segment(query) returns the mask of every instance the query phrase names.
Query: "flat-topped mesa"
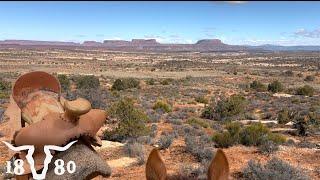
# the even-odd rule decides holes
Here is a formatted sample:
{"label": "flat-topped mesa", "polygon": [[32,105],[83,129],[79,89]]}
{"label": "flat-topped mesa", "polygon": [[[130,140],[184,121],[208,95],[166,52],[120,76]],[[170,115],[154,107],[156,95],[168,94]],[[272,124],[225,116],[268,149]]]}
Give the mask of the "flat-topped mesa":
{"label": "flat-topped mesa", "polygon": [[131,45],[146,46],[158,45],[161,44],[157,42],[156,39],[132,39],[131,43],[133,44]]}
{"label": "flat-topped mesa", "polygon": [[198,42],[194,45],[203,46],[216,46],[227,45],[225,44],[220,40],[218,39],[205,39],[201,40],[197,41]]}
{"label": "flat-topped mesa", "polygon": [[106,46],[128,46],[130,45],[130,41],[120,40],[104,40],[103,45]]}
{"label": "flat-topped mesa", "polygon": [[82,45],[87,46],[99,46],[103,45],[103,43],[95,41],[84,41]]}

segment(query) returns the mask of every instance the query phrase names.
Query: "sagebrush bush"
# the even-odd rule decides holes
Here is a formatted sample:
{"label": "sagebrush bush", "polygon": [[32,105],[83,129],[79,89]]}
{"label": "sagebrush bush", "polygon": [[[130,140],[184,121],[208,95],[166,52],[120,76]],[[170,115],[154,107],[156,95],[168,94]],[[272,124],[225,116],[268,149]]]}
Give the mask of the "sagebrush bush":
{"label": "sagebrush bush", "polygon": [[194,125],[198,125],[204,128],[208,128],[209,127],[209,123],[205,122],[204,120],[192,117],[193,118],[189,118],[186,122],[187,124]]}
{"label": "sagebrush bush", "polygon": [[203,110],[201,114],[201,118],[210,119],[214,119],[215,113],[213,107],[210,106],[206,106]]}
{"label": "sagebrush bush", "polygon": [[197,96],[196,98],[195,96],[195,101],[199,103],[208,104],[208,99],[204,97],[206,96]]}
{"label": "sagebrush bush", "polygon": [[135,142],[127,142],[124,147],[124,150],[126,154],[128,154],[129,157],[134,157],[138,159],[138,164],[140,165],[144,164],[145,160],[144,146],[142,144]]}
{"label": "sagebrush bush", "polygon": [[129,89],[134,88],[140,88],[140,84],[139,80],[138,80],[134,78],[124,78],[122,79],[116,79],[111,88],[111,90],[117,90],[117,91]]}
{"label": "sagebrush bush", "polygon": [[277,120],[279,124],[285,124],[291,121],[290,113],[288,109],[282,109],[282,110],[278,112],[278,115]]}
{"label": "sagebrush bush", "polygon": [[60,74],[57,76],[60,83],[61,87],[63,91],[68,91],[70,88],[70,82],[69,78],[65,75],[64,74]]}
{"label": "sagebrush bush", "polygon": [[0,92],[9,91],[11,90],[11,83],[7,81],[0,79]]}
{"label": "sagebrush bush", "polygon": [[258,150],[263,154],[269,155],[279,150],[279,146],[275,143],[269,140],[264,141],[262,144],[261,143],[258,147]]}
{"label": "sagebrush bush", "polygon": [[165,149],[169,148],[172,143],[174,139],[174,135],[169,133],[168,133],[161,135],[161,136],[158,142],[158,144],[160,149]]}
{"label": "sagebrush bush", "polygon": [[146,80],[146,84],[149,85],[154,85],[155,84],[155,80],[153,78],[149,78],[151,79]]}
{"label": "sagebrush bush", "polygon": [[80,75],[82,76],[77,76],[73,77],[73,81],[74,80],[76,85],[78,89],[98,89],[100,86],[99,78],[92,75],[84,76]]}
{"label": "sagebrush bush", "polygon": [[292,70],[288,70],[282,73],[284,76],[290,77],[294,76],[294,72]]}
{"label": "sagebrush bush", "polygon": [[171,78],[167,78],[163,80],[159,83],[162,85],[168,85],[170,84],[175,80]]}
{"label": "sagebrush bush", "polygon": [[268,91],[273,92],[271,93],[275,93],[283,91],[284,89],[283,85],[277,80],[275,81],[274,81],[268,85]]}
{"label": "sagebrush bush", "polygon": [[292,166],[286,162],[281,160],[277,158],[272,158],[272,159],[268,161],[264,166],[260,163],[250,160],[247,165],[243,170],[242,172],[243,176],[244,179],[253,180],[304,180],[308,180],[310,179],[304,171]]}
{"label": "sagebrush bush", "polygon": [[259,81],[256,80],[251,83],[250,84],[250,88],[255,90],[259,92],[262,92],[267,90],[267,89],[266,85],[265,85]]}
{"label": "sagebrush bush", "polygon": [[211,148],[210,143],[208,143],[206,139],[202,138],[197,138],[196,136],[192,135],[190,135],[186,133],[185,140],[186,147],[186,151],[190,153],[197,158],[198,161],[200,162],[205,161],[203,160],[210,161],[213,157],[213,153]]}
{"label": "sagebrush bush", "polygon": [[148,119],[147,115],[141,110],[135,107],[134,108],[133,100],[128,98],[124,98],[120,100],[119,101],[119,102],[114,103],[108,110],[110,117],[116,118],[119,122],[117,126],[114,130],[110,131],[105,131],[104,135],[106,139],[110,140],[121,141],[127,138],[133,137],[134,138],[141,136],[146,135],[149,133],[149,128],[145,125],[148,120]]}
{"label": "sagebrush bush", "polygon": [[172,108],[170,104],[163,100],[157,100],[153,107],[154,110],[160,110],[167,113],[172,111]]}
{"label": "sagebrush bush", "polygon": [[314,88],[308,85],[304,85],[303,87],[300,87],[296,89],[296,94],[299,95],[309,96],[313,96],[314,92]]}

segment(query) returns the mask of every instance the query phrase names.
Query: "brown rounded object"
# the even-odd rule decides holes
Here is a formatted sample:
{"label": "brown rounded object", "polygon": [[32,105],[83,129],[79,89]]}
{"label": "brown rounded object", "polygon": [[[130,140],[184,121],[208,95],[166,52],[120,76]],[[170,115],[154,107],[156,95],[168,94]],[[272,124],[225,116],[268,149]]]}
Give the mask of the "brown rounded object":
{"label": "brown rounded object", "polygon": [[72,101],[64,101],[64,107],[67,113],[69,113],[74,116],[81,116],[79,115],[85,114],[90,111],[91,107],[91,103],[87,100],[83,98],[77,98],[76,100]]}
{"label": "brown rounded object", "polygon": [[57,78],[50,74],[42,71],[35,71],[33,72],[27,73],[19,77],[16,81],[14,85],[12,90],[12,94],[13,98],[19,107],[22,108],[24,99],[29,96],[28,95],[28,94],[37,90],[43,90],[50,91],[54,92],[58,94],[58,97],[60,97],[61,91],[61,86]]}

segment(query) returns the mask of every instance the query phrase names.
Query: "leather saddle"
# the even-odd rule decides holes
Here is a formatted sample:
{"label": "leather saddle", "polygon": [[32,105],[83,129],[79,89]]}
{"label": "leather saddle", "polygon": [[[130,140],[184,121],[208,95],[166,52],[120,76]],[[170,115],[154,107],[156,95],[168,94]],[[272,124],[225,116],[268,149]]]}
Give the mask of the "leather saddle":
{"label": "leather saddle", "polygon": [[[79,139],[85,141],[87,145],[101,146],[101,140],[96,135],[96,134],[106,120],[107,116],[104,110],[96,109],[92,109],[90,102],[83,98],[79,98],[73,101],[69,101],[61,97],[61,87],[57,78],[45,72],[35,71],[23,75],[18,78],[13,86],[12,95],[13,99],[21,110],[21,122],[22,128],[15,133],[12,142],[13,146],[32,145],[36,148],[33,155],[35,167],[37,171],[42,169],[44,165],[45,154],[43,150],[45,145],[50,145],[63,146],[74,140]],[[24,175],[32,173],[29,164],[26,160],[26,152],[22,152],[14,157],[24,161]]]}

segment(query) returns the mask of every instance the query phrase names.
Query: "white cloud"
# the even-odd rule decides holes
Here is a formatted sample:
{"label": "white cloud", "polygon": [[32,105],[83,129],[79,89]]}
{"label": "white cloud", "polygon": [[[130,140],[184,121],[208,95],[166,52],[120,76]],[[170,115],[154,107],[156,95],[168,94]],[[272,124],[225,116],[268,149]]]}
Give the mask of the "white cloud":
{"label": "white cloud", "polygon": [[294,33],[295,36],[300,37],[315,38],[320,38],[320,28],[312,30],[307,30],[303,28],[296,30]]}

